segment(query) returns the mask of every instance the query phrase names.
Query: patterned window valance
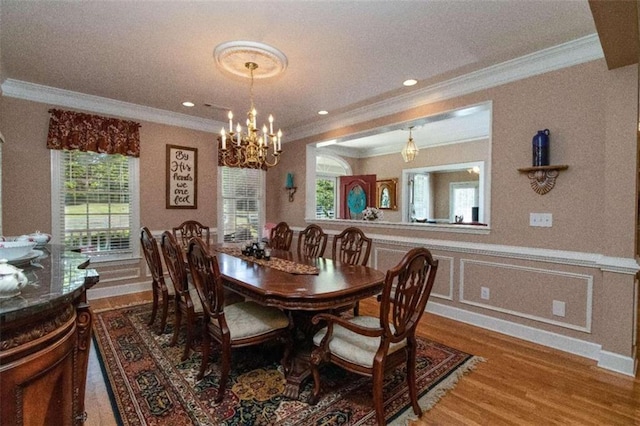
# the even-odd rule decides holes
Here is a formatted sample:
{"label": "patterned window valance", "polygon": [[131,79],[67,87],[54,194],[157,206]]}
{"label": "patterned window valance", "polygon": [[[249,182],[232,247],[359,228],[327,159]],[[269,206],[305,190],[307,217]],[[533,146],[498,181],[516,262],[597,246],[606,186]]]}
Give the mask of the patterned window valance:
{"label": "patterned window valance", "polygon": [[[217,140],[218,142],[218,166],[224,166],[231,167],[224,163],[222,159],[222,144],[221,139],[219,136]],[[256,164],[252,165],[239,165],[234,167],[242,168],[257,169],[268,170],[267,165],[261,165]],[[232,164],[237,162],[236,153],[233,149],[228,151],[227,156],[232,159]],[[244,162],[244,157],[240,158],[240,162]],[[227,144],[227,149],[229,146]]]}
{"label": "patterned window valance", "polygon": [[140,143],[139,130],[140,124],[135,122],[70,111],[52,109],[48,111],[51,114],[46,148],[60,150],[76,150],[139,157],[140,153]]}

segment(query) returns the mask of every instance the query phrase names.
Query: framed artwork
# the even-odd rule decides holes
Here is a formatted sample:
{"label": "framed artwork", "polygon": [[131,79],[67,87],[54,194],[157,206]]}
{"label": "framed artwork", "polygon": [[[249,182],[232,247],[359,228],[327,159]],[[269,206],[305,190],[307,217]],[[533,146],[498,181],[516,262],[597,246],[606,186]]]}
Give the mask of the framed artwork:
{"label": "framed artwork", "polygon": [[397,179],[390,179],[380,180],[376,181],[377,208],[381,209],[392,210],[397,210],[397,200],[396,195],[397,183]]}
{"label": "framed artwork", "polygon": [[197,148],[185,147],[174,145],[166,145],[166,209],[197,209]]}

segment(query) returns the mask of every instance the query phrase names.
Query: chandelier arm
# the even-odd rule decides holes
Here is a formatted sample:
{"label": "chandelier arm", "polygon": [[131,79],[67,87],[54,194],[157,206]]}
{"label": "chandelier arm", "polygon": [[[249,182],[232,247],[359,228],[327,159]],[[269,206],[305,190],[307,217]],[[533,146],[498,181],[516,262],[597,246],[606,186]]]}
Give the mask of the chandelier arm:
{"label": "chandelier arm", "polygon": [[273,167],[278,164],[279,160],[279,156],[277,155],[273,155],[273,159],[275,160],[271,163],[268,162],[266,156],[263,163],[268,167]]}

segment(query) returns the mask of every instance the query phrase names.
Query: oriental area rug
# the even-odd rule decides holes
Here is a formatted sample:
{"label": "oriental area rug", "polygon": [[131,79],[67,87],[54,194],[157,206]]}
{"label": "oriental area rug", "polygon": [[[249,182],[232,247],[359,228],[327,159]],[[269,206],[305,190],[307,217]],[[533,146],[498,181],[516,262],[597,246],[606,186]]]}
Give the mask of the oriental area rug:
{"label": "oriental area rug", "polygon": [[[217,347],[212,347],[210,363],[203,379],[197,382],[196,377],[201,361],[201,352],[195,349],[187,360],[181,362],[184,340],[184,330],[178,345],[168,346],[173,333],[171,320],[162,335],[156,334],[158,319],[153,329],[147,326],[151,310],[151,303],[95,313],[94,341],[117,419],[123,425],[326,425],[376,425],[371,390],[371,378],[349,373],[329,363],[320,369],[323,383],[319,402],[313,407],[307,403],[314,382],[311,377],[304,383],[299,400],[292,400],[283,396],[285,380],[280,364],[281,348],[275,345],[262,345],[234,350],[232,354],[232,367],[224,399],[219,405],[214,403],[219,376]],[[425,411],[429,409],[469,371],[482,359],[435,342],[419,338],[417,380],[420,403]],[[408,418],[414,418],[408,395],[404,368],[399,368],[386,376],[384,390],[386,421],[390,424],[405,424]]]}

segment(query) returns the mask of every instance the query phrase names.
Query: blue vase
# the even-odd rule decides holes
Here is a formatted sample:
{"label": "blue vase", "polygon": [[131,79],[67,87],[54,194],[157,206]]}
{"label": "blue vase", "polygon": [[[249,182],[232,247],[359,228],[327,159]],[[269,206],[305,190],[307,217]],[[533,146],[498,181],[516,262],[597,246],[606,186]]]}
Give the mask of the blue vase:
{"label": "blue vase", "polygon": [[532,142],[533,160],[533,166],[545,166],[549,165],[549,132],[548,128],[543,130],[539,130],[533,138]]}

